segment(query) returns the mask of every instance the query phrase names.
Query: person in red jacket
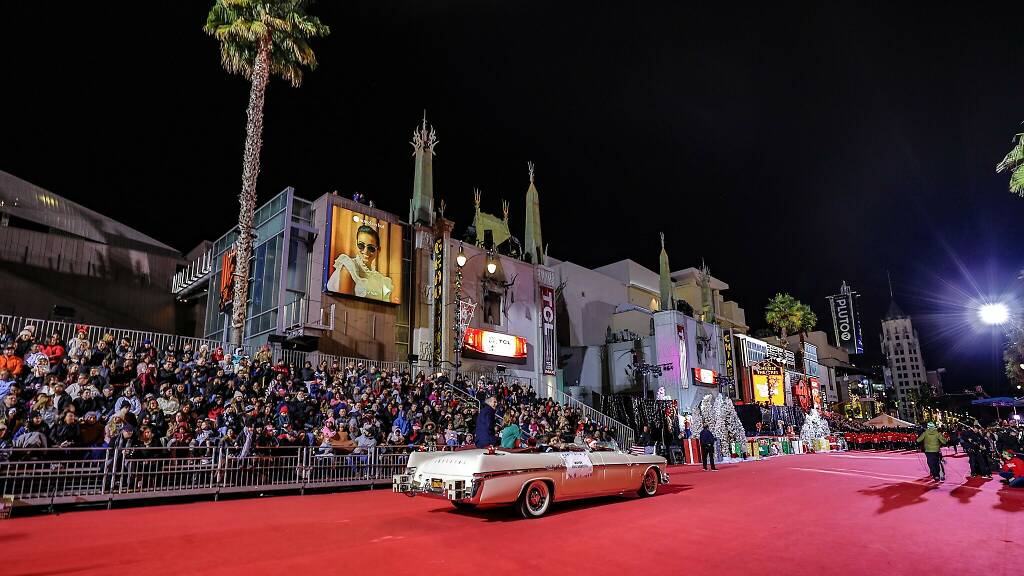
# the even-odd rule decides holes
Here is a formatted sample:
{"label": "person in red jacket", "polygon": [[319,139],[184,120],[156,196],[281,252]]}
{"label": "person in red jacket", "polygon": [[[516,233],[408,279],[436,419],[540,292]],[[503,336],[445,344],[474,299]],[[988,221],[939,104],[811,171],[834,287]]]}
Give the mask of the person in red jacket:
{"label": "person in red jacket", "polygon": [[60,342],[59,335],[53,334],[47,343],[40,347],[40,351],[47,355],[50,364],[56,364],[65,354],[65,349]]}
{"label": "person in red jacket", "polygon": [[1014,454],[1008,451],[1003,451],[1005,462],[999,474],[1004,478],[1009,486],[1015,488],[1020,487],[1024,487],[1024,459],[1022,459],[1020,454]]}

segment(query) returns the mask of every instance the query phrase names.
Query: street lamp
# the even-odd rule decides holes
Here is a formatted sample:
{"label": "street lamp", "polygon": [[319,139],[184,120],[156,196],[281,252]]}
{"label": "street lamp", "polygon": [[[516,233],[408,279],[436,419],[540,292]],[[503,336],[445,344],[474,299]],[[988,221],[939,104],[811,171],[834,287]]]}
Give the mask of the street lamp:
{"label": "street lamp", "polygon": [[[455,314],[456,321],[453,325],[453,330],[455,338],[454,345],[455,358],[453,376],[453,384],[457,380],[459,369],[461,365],[462,337],[460,333],[459,316],[461,312],[462,288],[462,270],[470,260],[480,255],[479,253],[469,257],[465,254],[462,243],[460,243],[459,251],[455,259],[457,265],[456,270],[455,291],[456,295],[454,304],[456,305]],[[496,272],[497,267],[492,250],[486,250],[486,270],[488,274],[492,274]],[[466,327],[461,327],[463,331]]]}
{"label": "street lamp", "polygon": [[1007,306],[1002,303],[989,303],[981,306],[978,310],[979,319],[985,324],[990,325],[1001,325],[1006,323],[1009,319],[1009,311]]}

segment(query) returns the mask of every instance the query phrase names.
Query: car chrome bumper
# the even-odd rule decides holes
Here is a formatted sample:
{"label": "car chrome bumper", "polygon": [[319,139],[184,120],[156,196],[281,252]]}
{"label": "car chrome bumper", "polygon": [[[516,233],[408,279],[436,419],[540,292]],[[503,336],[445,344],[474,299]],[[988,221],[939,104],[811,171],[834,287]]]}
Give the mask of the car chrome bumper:
{"label": "car chrome bumper", "polygon": [[483,480],[465,480],[431,479],[427,482],[417,482],[413,474],[395,474],[393,478],[393,492],[405,494],[409,496],[424,496],[464,503],[478,504]]}

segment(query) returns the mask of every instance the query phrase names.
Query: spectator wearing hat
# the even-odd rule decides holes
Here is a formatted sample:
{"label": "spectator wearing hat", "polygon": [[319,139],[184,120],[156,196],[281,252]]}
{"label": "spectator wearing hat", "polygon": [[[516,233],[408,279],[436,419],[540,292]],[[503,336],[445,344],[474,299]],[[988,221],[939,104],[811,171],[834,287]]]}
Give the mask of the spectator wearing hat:
{"label": "spectator wearing hat", "polygon": [[42,415],[37,411],[33,410],[28,416],[27,420],[15,433],[12,439],[15,447],[20,448],[45,448],[49,446],[50,428],[45,422]]}
{"label": "spectator wearing hat", "polygon": [[15,355],[24,358],[30,351],[35,342],[35,326],[29,325],[19,332],[13,343],[15,348]]}

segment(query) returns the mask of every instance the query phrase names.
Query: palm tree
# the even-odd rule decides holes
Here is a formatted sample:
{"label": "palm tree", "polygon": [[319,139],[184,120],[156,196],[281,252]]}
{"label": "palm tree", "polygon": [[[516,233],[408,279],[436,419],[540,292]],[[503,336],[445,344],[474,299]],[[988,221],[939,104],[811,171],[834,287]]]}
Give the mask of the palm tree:
{"label": "palm tree", "polygon": [[229,73],[241,75],[251,82],[247,119],[247,130],[243,158],[242,188],[239,197],[240,206],[231,326],[231,343],[241,346],[245,326],[250,264],[253,247],[253,223],[256,200],[256,185],[260,167],[259,157],[262,144],[263,113],[265,92],[271,74],[287,80],[295,87],[302,85],[303,67],[316,68],[317,60],[307,41],[313,38],[327,36],[330,31],[319,19],[306,13],[305,8],[309,0],[216,0],[208,15],[204,31],[213,36],[220,42],[221,63]]}
{"label": "palm tree", "polygon": [[776,330],[781,340],[785,341],[788,335],[800,331],[801,327],[801,320],[802,304],[792,296],[786,293],[777,293],[769,302],[766,307],[765,318],[768,324]]}
{"label": "palm tree", "polygon": [[1019,133],[1015,135],[1013,142],[1013,147],[1003,160],[997,165],[996,169],[997,173],[1001,173],[1005,171],[1010,171],[1010,180],[1009,185],[1010,191],[1024,197],[1024,133]]}

